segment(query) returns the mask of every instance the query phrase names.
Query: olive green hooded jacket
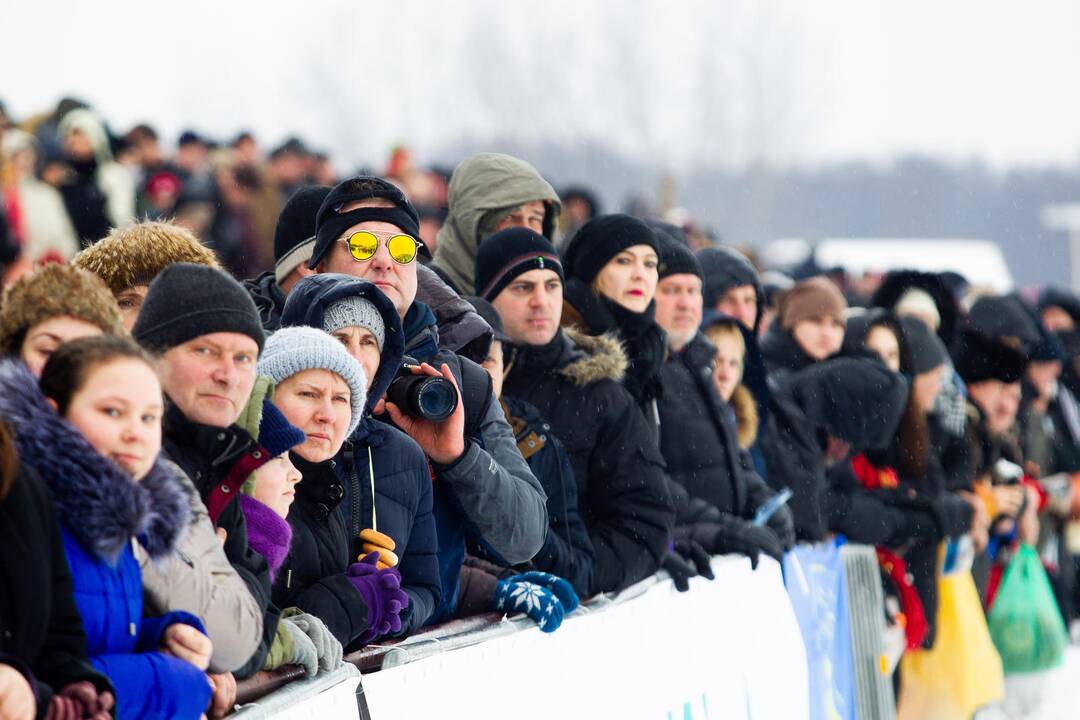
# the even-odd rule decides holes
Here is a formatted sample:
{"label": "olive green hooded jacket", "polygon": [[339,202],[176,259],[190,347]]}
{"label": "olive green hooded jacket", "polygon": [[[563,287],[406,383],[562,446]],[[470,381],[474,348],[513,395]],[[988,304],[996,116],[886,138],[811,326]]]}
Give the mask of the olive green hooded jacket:
{"label": "olive green hooded jacket", "polygon": [[451,178],[448,190],[449,214],[437,237],[437,246],[432,264],[448,278],[461,295],[475,295],[475,262],[480,241],[490,235],[498,222],[516,208],[527,202],[544,201],[546,206],[543,233],[553,244],[557,243],[556,232],[561,203],[553,187],[528,163],[512,156],[495,153],[481,153],[468,158],[458,165]]}

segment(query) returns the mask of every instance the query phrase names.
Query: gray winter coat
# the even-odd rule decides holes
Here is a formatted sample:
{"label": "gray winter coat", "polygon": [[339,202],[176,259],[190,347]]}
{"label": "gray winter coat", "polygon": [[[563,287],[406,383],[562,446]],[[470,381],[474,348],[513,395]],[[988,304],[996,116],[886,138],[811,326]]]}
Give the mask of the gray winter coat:
{"label": "gray winter coat", "polygon": [[546,537],[548,522],[545,492],[517,448],[516,438],[493,392],[489,375],[474,362],[453,352],[444,346],[432,312],[422,302],[416,302],[405,317],[406,354],[436,367],[446,363],[459,384],[466,412],[466,452],[451,465],[433,465],[437,482],[446,483],[466,517],[493,555],[507,565],[527,562],[540,550]]}
{"label": "gray winter coat", "polygon": [[214,647],[210,668],[211,672],[230,672],[239,668],[255,654],[263,634],[263,613],[247,586],[227,559],[204,505],[189,478],[173,465],[181,482],[189,487],[192,503],[192,522],[175,552],[166,559],[152,562],[140,545],[135,543],[136,555],[142,571],[144,598],[148,614],[163,614],[169,611],[187,611],[201,618]]}

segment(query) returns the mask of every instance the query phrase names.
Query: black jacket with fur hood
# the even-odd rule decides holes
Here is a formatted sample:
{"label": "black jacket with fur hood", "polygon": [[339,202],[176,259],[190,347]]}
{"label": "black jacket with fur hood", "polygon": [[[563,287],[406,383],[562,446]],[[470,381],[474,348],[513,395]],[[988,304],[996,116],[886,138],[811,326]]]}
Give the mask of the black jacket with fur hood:
{"label": "black jacket with fur hood", "polygon": [[548,345],[513,348],[503,392],[535,405],[569,453],[577,482],[580,510],[596,552],[590,591],[594,593],[620,590],[656,572],[667,550],[674,521],[674,511],[667,491],[664,464],[651,429],[634,400],[621,383],[628,362],[617,341],[609,336],[587,336],[570,329],[561,329]]}

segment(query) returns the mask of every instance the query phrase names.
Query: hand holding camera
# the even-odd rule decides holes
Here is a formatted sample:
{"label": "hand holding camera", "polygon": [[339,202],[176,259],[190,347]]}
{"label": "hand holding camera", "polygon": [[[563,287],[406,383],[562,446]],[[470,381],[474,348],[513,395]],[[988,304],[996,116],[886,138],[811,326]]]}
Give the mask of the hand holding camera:
{"label": "hand holding camera", "polygon": [[[433,462],[445,465],[454,462],[465,452],[464,425],[464,408],[459,400],[460,392],[455,378],[445,363],[441,365],[441,372],[427,363],[416,365],[406,365],[404,369],[392,383],[387,393],[386,410],[394,424],[416,441],[424,452]],[[447,386],[453,390],[452,403]],[[405,375],[405,369],[411,377]]]}

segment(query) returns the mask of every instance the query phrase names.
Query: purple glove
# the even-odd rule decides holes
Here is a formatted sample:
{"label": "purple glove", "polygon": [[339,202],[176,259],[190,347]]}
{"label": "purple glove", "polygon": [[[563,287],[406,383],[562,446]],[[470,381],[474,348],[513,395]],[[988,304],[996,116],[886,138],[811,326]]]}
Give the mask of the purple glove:
{"label": "purple glove", "polygon": [[401,581],[400,574],[396,568],[378,569],[377,564],[379,556],[375,551],[350,566],[346,573],[347,578],[366,604],[368,611],[368,629],[360,635],[360,641],[366,644],[378,636],[401,630],[400,611],[408,607],[409,599],[406,593],[400,589]]}

